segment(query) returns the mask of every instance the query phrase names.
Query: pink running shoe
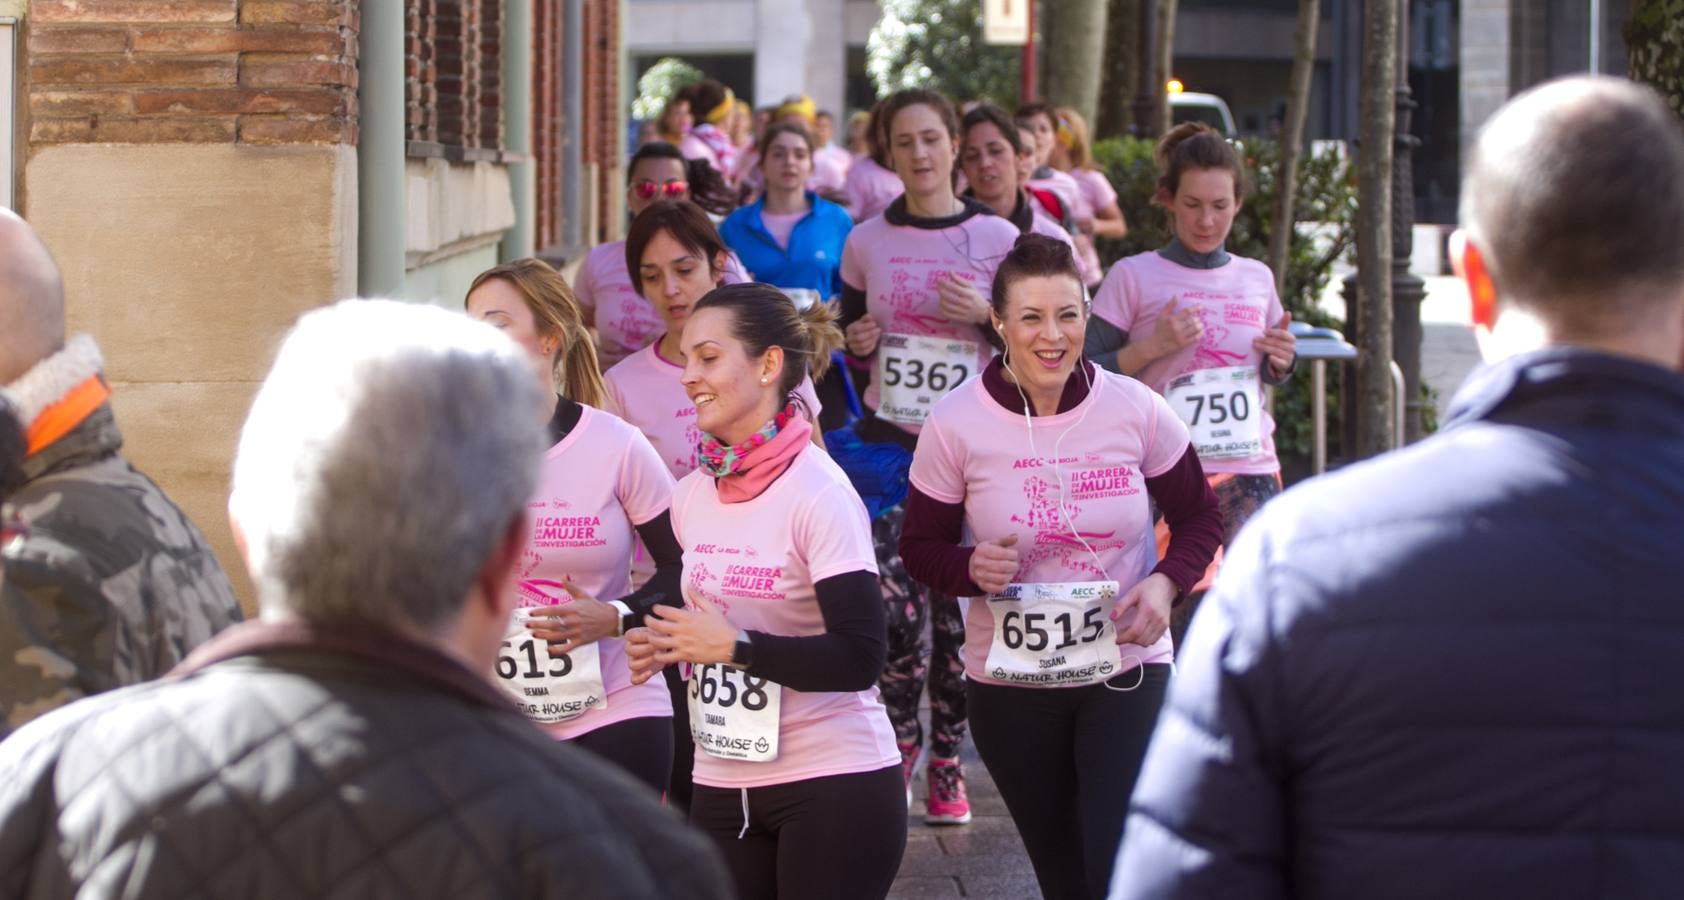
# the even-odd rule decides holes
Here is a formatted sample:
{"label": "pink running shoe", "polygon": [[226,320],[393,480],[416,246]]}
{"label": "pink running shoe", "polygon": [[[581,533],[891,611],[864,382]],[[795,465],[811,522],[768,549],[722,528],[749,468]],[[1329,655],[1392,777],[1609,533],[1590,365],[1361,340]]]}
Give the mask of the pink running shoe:
{"label": "pink running shoe", "polygon": [[962,767],[958,758],[946,759],[931,757],[927,768],[928,788],[926,823],[933,825],[958,825],[970,823],[972,815],[966,792]]}
{"label": "pink running shoe", "polygon": [[909,812],[913,803],[913,796],[912,785],[922,748],[916,743],[903,742],[897,741],[897,746],[900,752],[906,796],[907,808]]}

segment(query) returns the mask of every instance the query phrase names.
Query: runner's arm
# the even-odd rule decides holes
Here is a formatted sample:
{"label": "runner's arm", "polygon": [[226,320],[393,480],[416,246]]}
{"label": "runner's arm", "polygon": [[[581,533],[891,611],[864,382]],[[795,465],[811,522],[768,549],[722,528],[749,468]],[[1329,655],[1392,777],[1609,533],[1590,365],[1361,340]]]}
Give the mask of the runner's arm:
{"label": "runner's arm", "polygon": [[620,599],[631,609],[631,614],[625,618],[624,629],[643,626],[645,616],[657,605],[682,607],[684,603],[681,590],[682,550],[673,531],[669,509],[636,528],[638,535],[656,566],[654,573],[642,588]]}
{"label": "runner's arm", "polygon": [[747,672],[801,692],[840,692],[865,690],[876,684],[886,662],[886,619],[876,574],[862,569],[819,580],[814,586],[826,633],[812,636],[784,636],[748,631],[754,659]]}
{"label": "runner's arm", "polygon": [[1129,344],[1129,333],[1098,315],[1090,315],[1085,334],[1083,353],[1084,357],[1103,369],[1118,374],[1128,374],[1121,371],[1118,360],[1118,352]]}
{"label": "runner's arm", "polygon": [[960,545],[964,516],[964,504],[945,503],[930,497],[914,486],[910,486],[905,504],[906,509],[898,549],[908,573],[916,580],[943,594],[956,597],[981,596],[987,593],[972,581],[969,574],[969,564],[974,548]]}
{"label": "runner's arm", "polygon": [[1179,461],[1165,473],[1145,479],[1148,492],[1153,501],[1162,512],[1170,530],[1170,542],[1164,557],[1152,571],[1167,576],[1178,588],[1177,605],[1183,600],[1190,589],[1199,583],[1224,537],[1224,525],[1218,501],[1206,478],[1194,449],[1190,445]]}

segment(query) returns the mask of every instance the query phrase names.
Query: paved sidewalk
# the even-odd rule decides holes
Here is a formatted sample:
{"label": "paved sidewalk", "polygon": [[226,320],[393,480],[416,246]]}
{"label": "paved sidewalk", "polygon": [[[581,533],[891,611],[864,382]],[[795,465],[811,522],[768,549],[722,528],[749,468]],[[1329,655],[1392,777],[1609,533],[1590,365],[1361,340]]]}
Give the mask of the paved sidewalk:
{"label": "paved sidewalk", "polygon": [[915,785],[915,798],[909,820],[908,842],[900,873],[889,896],[894,900],[921,900],[925,898],[986,898],[990,900],[1026,900],[1040,896],[1029,861],[1016,831],[993,782],[967,736],[962,755],[974,821],[965,826],[929,826],[924,824],[926,781],[921,771]]}

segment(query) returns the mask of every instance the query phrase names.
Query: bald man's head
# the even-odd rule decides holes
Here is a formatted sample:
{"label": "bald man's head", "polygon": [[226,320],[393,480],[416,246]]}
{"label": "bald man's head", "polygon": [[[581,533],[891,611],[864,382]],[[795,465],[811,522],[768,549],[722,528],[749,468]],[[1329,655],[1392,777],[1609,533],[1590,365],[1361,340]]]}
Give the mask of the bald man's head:
{"label": "bald man's head", "polygon": [[1487,261],[1500,301],[1526,309],[1557,326],[1595,330],[1618,330],[1637,324],[1656,302],[1677,302],[1684,293],[1684,128],[1654,91],[1619,78],[1573,77],[1547,83],[1515,97],[1482,128],[1466,168],[1461,209],[1462,224]]}
{"label": "bald man's head", "polygon": [[58,269],[48,249],[26,222],[8,210],[0,209],[0,385],[14,382],[37,363],[62,349],[65,339],[63,282]]}

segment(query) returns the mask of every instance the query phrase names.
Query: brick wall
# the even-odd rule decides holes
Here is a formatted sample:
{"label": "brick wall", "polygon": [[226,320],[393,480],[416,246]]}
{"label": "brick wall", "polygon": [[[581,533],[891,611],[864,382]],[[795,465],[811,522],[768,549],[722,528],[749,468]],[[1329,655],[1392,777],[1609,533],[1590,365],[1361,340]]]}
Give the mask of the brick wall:
{"label": "brick wall", "polygon": [[[536,165],[537,225],[535,235],[539,249],[560,252],[561,226],[569,214],[597,224],[597,233],[583,235],[588,244],[619,238],[621,229],[619,212],[625,184],[619,134],[623,124],[619,95],[620,63],[618,4],[615,0],[584,0],[582,41],[584,82],[581,110],[562,109],[564,1],[560,0],[533,0],[534,18],[533,151]],[[569,113],[581,116],[583,139],[581,161],[596,179],[580,193],[585,203],[595,204],[594,209],[571,211],[562,209],[562,158],[565,118]]]}
{"label": "brick wall", "polygon": [[597,209],[594,218],[600,233],[586,237],[594,243],[620,237],[621,217],[615,213],[622,205],[619,199],[624,190],[623,165],[619,151],[622,120],[619,94],[620,60],[618,0],[586,0],[584,12],[585,32],[585,135],[584,162],[594,167],[598,183],[593,194]]}
{"label": "brick wall", "polygon": [[30,0],[28,16],[29,139],[33,144],[80,143],[146,143],[357,144],[357,5],[355,0]]}
{"label": "brick wall", "polygon": [[501,49],[504,0],[406,0],[406,121],[411,155],[447,157],[457,160],[496,159],[503,148]]}

